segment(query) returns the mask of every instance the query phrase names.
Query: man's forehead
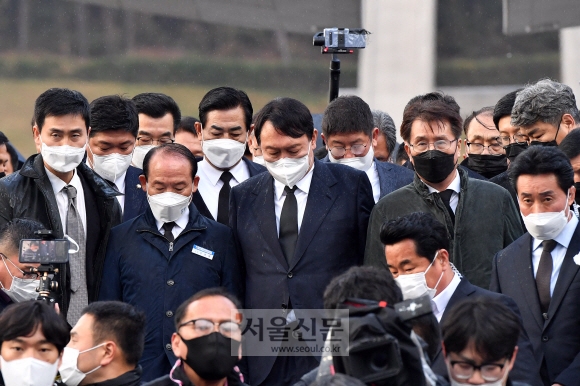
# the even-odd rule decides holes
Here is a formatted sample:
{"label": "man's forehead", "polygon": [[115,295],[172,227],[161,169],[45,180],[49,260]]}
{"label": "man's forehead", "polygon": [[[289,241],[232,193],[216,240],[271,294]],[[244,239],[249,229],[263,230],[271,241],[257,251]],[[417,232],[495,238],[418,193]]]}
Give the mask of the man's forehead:
{"label": "man's forehead", "polygon": [[449,122],[444,119],[440,120],[424,121],[426,120],[417,119],[413,121],[411,128],[413,136],[420,136],[437,135],[446,134],[447,132],[451,133],[451,126]]}
{"label": "man's forehead", "polygon": [[211,319],[216,317],[225,318],[230,318],[233,312],[238,312],[237,308],[233,303],[233,302],[226,298],[218,295],[219,296],[208,296],[194,301],[187,307],[186,316],[187,320],[203,318],[207,318]]}

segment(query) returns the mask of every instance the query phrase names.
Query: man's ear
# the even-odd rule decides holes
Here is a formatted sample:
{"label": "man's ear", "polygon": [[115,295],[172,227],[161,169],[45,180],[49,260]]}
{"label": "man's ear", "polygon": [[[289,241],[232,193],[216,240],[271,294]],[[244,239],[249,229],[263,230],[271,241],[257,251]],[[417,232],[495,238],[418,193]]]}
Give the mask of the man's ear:
{"label": "man's ear", "polygon": [[518,346],[515,346],[513,354],[511,359],[510,360],[508,371],[510,371],[512,370],[516,360],[517,354],[519,350]]}
{"label": "man's ear", "polygon": [[143,174],[139,176],[139,180],[141,187],[144,192],[147,192],[147,188],[146,184],[147,182],[145,177]]}
{"label": "man's ear", "polygon": [[39,130],[37,125],[34,125],[32,128],[33,137],[35,144],[35,146],[38,154],[39,153],[41,152],[41,147],[40,130]]}
{"label": "man's ear", "polygon": [[110,341],[105,343],[103,347],[105,351],[105,356],[101,359],[100,364],[101,366],[105,366],[111,363],[114,359],[117,353],[118,349],[117,345],[112,341]]}
{"label": "man's ear", "polygon": [[564,125],[568,132],[576,127],[577,122],[575,122],[575,120],[571,114],[566,113],[566,114],[563,115],[561,119],[561,125]]}
{"label": "man's ear", "polygon": [[194,193],[198,190],[198,186],[200,178],[200,177],[196,175],[193,180],[193,188],[192,193]]}
{"label": "man's ear", "polygon": [[376,126],[374,129],[373,127],[371,139],[371,143],[374,149],[376,147],[378,143],[379,130]]}
{"label": "man's ear", "polygon": [[443,341],[441,343],[442,347],[442,351],[444,359],[447,355],[445,345]]}
{"label": "man's ear", "polygon": [[409,145],[405,142],[404,143],[404,148],[407,155],[409,159],[409,163],[410,161],[414,166],[413,159],[413,158],[411,154],[411,150]]}
{"label": "man's ear", "polygon": [[314,127],[313,132],[311,144],[311,149],[312,151],[316,149],[316,142],[318,135],[318,130],[315,128]]}
{"label": "man's ear", "polygon": [[198,136],[198,140],[201,141],[202,141],[202,126],[201,122],[195,122],[194,125],[195,128]]}
{"label": "man's ear", "polygon": [[186,358],[187,356],[187,348],[177,333],[173,333],[171,338],[171,342],[172,350],[174,354],[177,358]]}

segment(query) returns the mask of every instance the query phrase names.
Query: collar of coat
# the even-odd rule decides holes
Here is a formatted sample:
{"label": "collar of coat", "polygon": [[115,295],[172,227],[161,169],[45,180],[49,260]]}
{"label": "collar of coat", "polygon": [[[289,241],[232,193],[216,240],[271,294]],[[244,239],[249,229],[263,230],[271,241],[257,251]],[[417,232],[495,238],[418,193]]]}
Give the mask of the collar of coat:
{"label": "collar of coat", "polygon": [[[413,183],[414,187],[419,193],[422,197],[426,198],[431,195],[427,186],[419,177],[415,171],[415,175]],[[466,171],[458,167],[456,169],[459,174],[460,178],[460,193],[462,194],[466,192],[468,188],[468,180],[469,178]]]}

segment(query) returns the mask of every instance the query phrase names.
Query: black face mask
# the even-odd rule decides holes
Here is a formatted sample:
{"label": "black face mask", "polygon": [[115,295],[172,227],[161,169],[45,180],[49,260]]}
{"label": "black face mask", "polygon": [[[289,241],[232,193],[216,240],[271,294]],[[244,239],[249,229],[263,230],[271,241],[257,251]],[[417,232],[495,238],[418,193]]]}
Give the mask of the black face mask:
{"label": "black face mask", "polygon": [[188,351],[186,358],[182,360],[189,366],[204,380],[217,380],[225,378],[231,372],[238,361],[238,355],[231,355],[232,352],[237,353],[241,342],[234,339],[228,338],[218,332],[213,332],[211,334],[188,340],[181,338],[187,347]]}
{"label": "black face mask", "polygon": [[1,172],[0,174],[0,178],[2,178],[6,176],[5,172]]}
{"label": "black face mask", "polygon": [[507,158],[512,162],[514,161],[516,157],[528,148],[528,144],[526,143],[512,143],[504,147],[506,154]]}
{"label": "black face mask", "polygon": [[428,150],[413,157],[414,168],[418,175],[428,182],[435,183],[440,183],[448,177],[455,168],[455,163],[454,159],[455,153],[448,154],[438,150]]}
{"label": "black face mask", "polygon": [[574,185],[575,189],[576,187],[575,200],[576,204],[580,205],[580,182],[575,182]]}
{"label": "black face mask", "polygon": [[468,168],[478,173],[488,179],[494,177],[499,174],[507,170],[507,160],[505,155],[475,154],[469,154],[467,165]]}

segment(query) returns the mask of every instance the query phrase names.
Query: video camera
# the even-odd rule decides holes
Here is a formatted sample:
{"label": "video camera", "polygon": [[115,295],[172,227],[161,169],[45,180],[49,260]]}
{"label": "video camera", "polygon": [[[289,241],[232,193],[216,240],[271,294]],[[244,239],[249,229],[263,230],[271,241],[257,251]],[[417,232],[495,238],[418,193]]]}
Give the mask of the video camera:
{"label": "video camera", "polygon": [[349,355],[332,356],[332,365],[335,373],[342,373],[358,379],[368,384],[377,385],[401,386],[405,385],[426,386],[425,375],[423,371],[420,349],[412,337],[411,321],[424,315],[432,314],[429,295],[416,299],[410,299],[392,306],[382,302],[371,301],[362,299],[348,299],[344,304],[349,310],[348,320],[341,320],[342,325],[348,323],[350,329],[339,331],[334,335],[339,343],[341,352],[347,352]]}
{"label": "video camera", "polygon": [[57,303],[60,297],[59,292],[59,282],[55,279],[55,275],[59,273],[59,265],[67,263],[69,259],[69,240],[65,239],[56,239],[51,230],[40,230],[35,232],[39,239],[24,239],[20,241],[19,262],[41,264],[32,271],[39,273],[40,278],[37,290],[39,293],[38,300],[45,301],[50,304]]}
{"label": "video camera", "polygon": [[321,32],[316,33],[313,37],[313,46],[321,46],[321,53],[326,54],[338,53],[349,54],[354,53],[354,49],[366,48],[366,37],[370,32],[361,28],[356,29],[342,28],[326,28]]}

